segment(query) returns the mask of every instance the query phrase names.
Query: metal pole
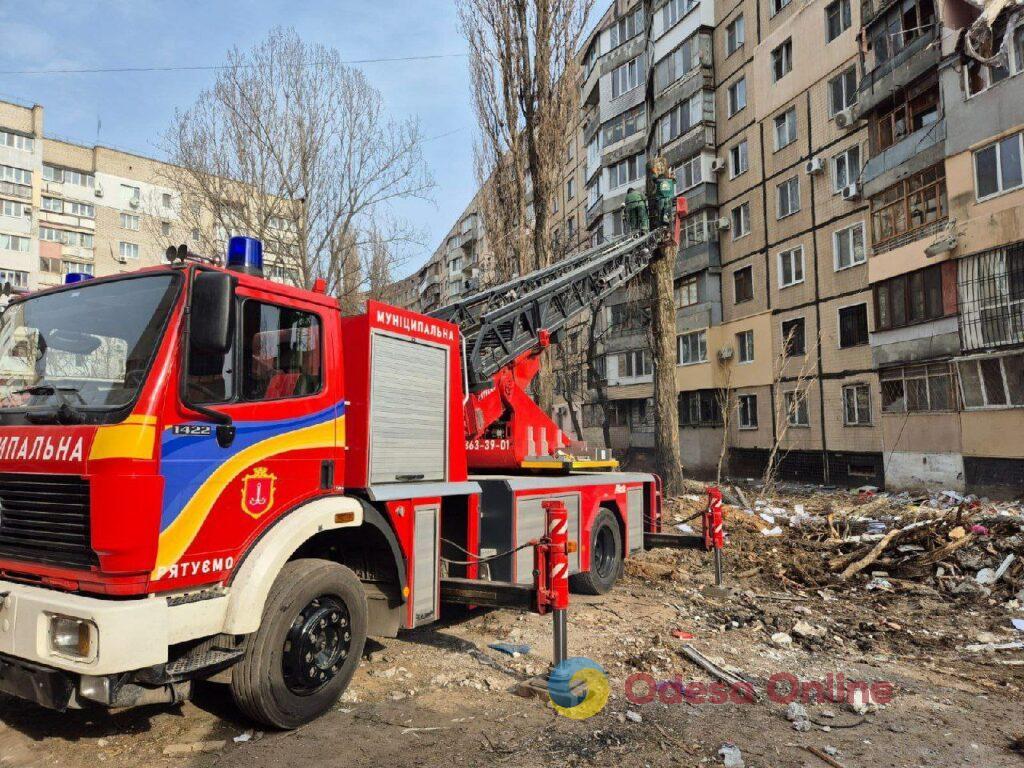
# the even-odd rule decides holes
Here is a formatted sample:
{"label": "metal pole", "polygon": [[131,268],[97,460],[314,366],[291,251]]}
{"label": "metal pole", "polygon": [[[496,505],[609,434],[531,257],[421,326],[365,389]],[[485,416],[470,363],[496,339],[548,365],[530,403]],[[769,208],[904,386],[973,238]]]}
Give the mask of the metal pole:
{"label": "metal pole", "polygon": [[721,549],[717,548],[714,551],[714,560],[715,582],[716,586],[722,586],[723,582],[723,566]]}
{"label": "metal pole", "polygon": [[556,609],[552,611],[553,623],[553,663],[556,666],[568,658],[567,619],[566,615],[567,611],[563,609]]}

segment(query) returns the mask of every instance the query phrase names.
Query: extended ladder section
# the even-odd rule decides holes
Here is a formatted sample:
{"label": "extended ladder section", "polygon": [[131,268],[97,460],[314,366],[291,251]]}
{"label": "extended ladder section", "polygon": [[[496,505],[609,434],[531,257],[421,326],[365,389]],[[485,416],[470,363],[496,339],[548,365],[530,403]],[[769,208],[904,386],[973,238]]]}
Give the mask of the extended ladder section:
{"label": "extended ladder section", "polygon": [[467,371],[471,392],[494,387],[494,376],[527,352],[536,349],[544,337],[555,334],[574,318],[596,306],[600,301],[635,277],[651,262],[663,232],[656,230],[649,233],[621,238],[575,255],[553,265],[484,291],[457,303],[435,310],[432,316],[458,324],[467,343]]}

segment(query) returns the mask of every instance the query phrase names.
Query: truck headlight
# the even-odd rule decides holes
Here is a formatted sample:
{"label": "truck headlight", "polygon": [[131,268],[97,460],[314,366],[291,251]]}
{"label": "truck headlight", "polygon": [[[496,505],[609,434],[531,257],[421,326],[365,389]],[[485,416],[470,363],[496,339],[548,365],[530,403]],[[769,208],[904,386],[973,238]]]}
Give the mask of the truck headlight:
{"label": "truck headlight", "polygon": [[52,653],[80,660],[89,661],[95,657],[97,647],[98,631],[96,625],[89,620],[60,615],[51,615],[49,629],[49,646]]}

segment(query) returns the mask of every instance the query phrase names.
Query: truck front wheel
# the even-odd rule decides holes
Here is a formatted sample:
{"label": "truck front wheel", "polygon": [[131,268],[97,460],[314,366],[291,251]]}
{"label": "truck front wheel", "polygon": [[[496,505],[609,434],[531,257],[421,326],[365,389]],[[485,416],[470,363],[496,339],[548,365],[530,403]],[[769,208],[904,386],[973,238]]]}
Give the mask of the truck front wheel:
{"label": "truck front wheel", "polygon": [[244,658],[232,669],[232,694],[239,708],[251,718],[266,725],[283,729],[292,729],[314,720],[331,708],[345,690],[359,662],[366,638],[367,610],[365,595],[360,581],[350,569],[327,560],[301,559],[289,562],[283,567],[268,596],[259,630],[246,638]]}

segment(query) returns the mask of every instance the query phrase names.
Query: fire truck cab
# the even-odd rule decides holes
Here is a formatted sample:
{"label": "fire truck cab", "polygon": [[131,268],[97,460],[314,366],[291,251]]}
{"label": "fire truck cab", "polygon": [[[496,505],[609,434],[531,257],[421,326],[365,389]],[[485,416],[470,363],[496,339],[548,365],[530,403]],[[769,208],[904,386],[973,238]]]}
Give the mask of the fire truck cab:
{"label": "fire truck cab", "polygon": [[[656,477],[634,472],[469,475],[465,421],[468,394],[460,329],[451,323],[371,301],[362,315],[342,317],[336,299],[262,278],[258,242],[237,237],[230,245],[226,269],[190,260],[45,290],[12,302],[0,318],[0,690],[60,710],[91,702],[116,707],[186,698],[193,680],[223,674],[243,712],[272,727],[291,728],[317,717],[338,699],[355,671],[367,635],[391,636],[439,618],[445,577],[528,585],[533,582],[531,541],[544,534],[543,501],[559,498],[569,510],[570,538],[580,544],[569,560],[575,589],[598,594],[612,588],[627,555],[643,547],[644,530],[659,530],[660,500]],[[483,442],[507,440],[496,433],[474,439]]]}

